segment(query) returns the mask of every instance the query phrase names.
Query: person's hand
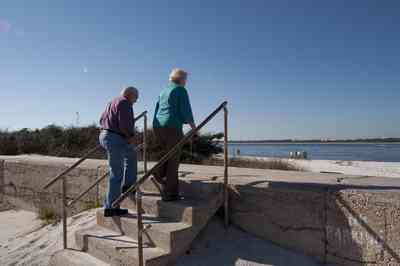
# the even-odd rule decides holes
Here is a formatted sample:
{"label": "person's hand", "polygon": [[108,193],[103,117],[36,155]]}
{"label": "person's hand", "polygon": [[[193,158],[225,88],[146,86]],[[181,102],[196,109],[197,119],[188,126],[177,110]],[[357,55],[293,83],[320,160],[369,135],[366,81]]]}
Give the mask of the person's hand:
{"label": "person's hand", "polygon": [[130,144],[134,144],[135,142],[135,137],[129,137],[127,140],[128,143]]}
{"label": "person's hand", "polygon": [[199,139],[199,135],[197,131],[196,134],[195,132],[193,136],[192,137],[193,142],[194,141],[198,139]]}
{"label": "person's hand", "polygon": [[196,124],[194,123],[189,123],[190,126],[192,130],[195,130],[196,128]]}

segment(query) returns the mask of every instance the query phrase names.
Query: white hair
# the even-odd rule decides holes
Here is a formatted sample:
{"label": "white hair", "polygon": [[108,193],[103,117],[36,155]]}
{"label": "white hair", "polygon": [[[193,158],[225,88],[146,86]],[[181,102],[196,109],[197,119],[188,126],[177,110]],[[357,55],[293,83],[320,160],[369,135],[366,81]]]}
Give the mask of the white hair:
{"label": "white hair", "polygon": [[179,81],[180,79],[184,78],[186,79],[188,74],[187,72],[181,69],[180,69],[177,68],[172,70],[169,76],[169,80],[173,82],[175,81]]}
{"label": "white hair", "polygon": [[130,94],[134,94],[134,95],[138,96],[138,91],[135,87],[131,86],[129,87],[124,88],[121,92],[121,96],[126,96]]}

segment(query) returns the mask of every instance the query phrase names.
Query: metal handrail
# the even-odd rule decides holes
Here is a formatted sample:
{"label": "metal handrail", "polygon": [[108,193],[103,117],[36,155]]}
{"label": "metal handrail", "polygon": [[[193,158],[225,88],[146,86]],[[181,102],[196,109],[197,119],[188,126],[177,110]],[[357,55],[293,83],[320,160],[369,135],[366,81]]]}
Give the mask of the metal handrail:
{"label": "metal handrail", "polygon": [[[181,147],[185,144],[202,128],[222,110],[224,110],[225,114],[225,118],[224,129],[227,134],[227,102],[225,101],[217,108],[200,124],[196,128],[191,130],[172,148],[168,152],[141,178],[133,185],[130,187],[115,200],[112,205],[114,207],[121,203],[130,193],[134,191],[148,179],[152,175],[168,160],[176,153],[178,152]],[[227,143],[224,146],[224,157],[227,161]],[[227,135],[226,133],[224,139],[226,143],[227,141]],[[227,176],[228,172],[227,171],[223,174]],[[226,161],[225,168],[227,168],[227,163]]]}
{"label": "metal handrail", "polygon": [[[81,193],[74,199],[70,201],[67,205],[69,207],[76,203],[78,201],[84,196],[92,189],[109,175],[110,172],[108,170],[107,172],[97,179],[85,190]],[[140,149],[144,146],[144,143],[143,143],[139,145],[135,148],[135,152],[136,151]]]}
{"label": "metal handrail", "polygon": [[[142,208],[142,194],[140,186],[164,164],[168,160],[183,147],[183,145],[190,141],[195,134],[202,128],[222,110],[224,110],[224,192],[223,196],[224,200],[224,219],[225,227],[228,227],[229,223],[228,195],[228,123],[228,115],[227,102],[225,101],[217,108],[198,126],[190,131],[171,149],[148,171],[147,170],[142,178],[141,178],[125,192],[120,195],[112,204],[113,207],[117,207],[131,192],[136,191],[136,201],[137,221],[138,252],[139,266],[144,266],[143,251],[143,242],[142,235],[147,229],[143,227]],[[157,183],[155,183],[155,184],[159,190]]]}
{"label": "metal handrail", "polygon": [[[101,148],[101,145],[99,144],[89,150],[86,154],[71,166],[58,175],[43,186],[43,190],[45,190],[49,188],[51,186],[57,181],[64,176],[70,172],[82,163],[91,155],[99,149]],[[146,117],[147,119],[147,111],[144,111],[138,116],[134,119],[134,122],[136,122],[143,117]],[[146,160],[145,164],[147,162]]]}
{"label": "metal handrail", "polygon": [[[67,250],[67,208],[69,207],[81,198],[100,182],[108,175],[108,173],[104,175],[98,179],[92,184],[82,193],[75,199],[68,203],[67,202],[67,185],[65,175],[67,174],[77,167],[91,155],[101,147],[101,145],[97,145],[91,149],[81,158],[71,166],[58,175],[46,184],[43,188],[44,190],[47,189],[60,179],[62,178],[62,209],[63,231],[63,248]],[[135,118],[134,117],[134,122],[136,122],[143,117],[145,122],[144,123],[144,133],[147,134],[147,111],[145,111]],[[144,144],[144,151],[143,151],[145,170],[147,169],[147,164],[146,151],[148,145]],[[147,137],[144,135],[144,139]],[[138,148],[141,146],[139,144]]]}

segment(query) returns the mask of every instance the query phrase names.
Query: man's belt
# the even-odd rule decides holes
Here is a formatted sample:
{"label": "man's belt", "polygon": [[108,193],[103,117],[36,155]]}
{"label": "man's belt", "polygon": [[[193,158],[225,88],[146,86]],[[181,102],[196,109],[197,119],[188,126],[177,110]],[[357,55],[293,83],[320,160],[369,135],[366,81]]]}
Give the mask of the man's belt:
{"label": "man's belt", "polygon": [[119,132],[109,129],[103,129],[103,128],[100,130],[104,130],[115,134],[119,135],[124,138],[125,138],[127,137],[123,134]]}

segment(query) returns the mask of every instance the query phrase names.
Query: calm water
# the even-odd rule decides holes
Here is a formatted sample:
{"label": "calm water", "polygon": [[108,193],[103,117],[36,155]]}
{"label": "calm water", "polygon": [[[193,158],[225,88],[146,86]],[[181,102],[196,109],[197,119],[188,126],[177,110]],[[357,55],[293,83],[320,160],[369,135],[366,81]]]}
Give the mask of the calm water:
{"label": "calm water", "polygon": [[230,144],[229,149],[230,155],[233,155],[238,148],[240,151],[240,155],[248,156],[269,157],[275,157],[288,158],[290,151],[307,151],[309,159],[343,160],[377,161],[390,162],[400,162],[400,144],[397,143],[393,144],[325,144],[313,143],[311,144]]}

